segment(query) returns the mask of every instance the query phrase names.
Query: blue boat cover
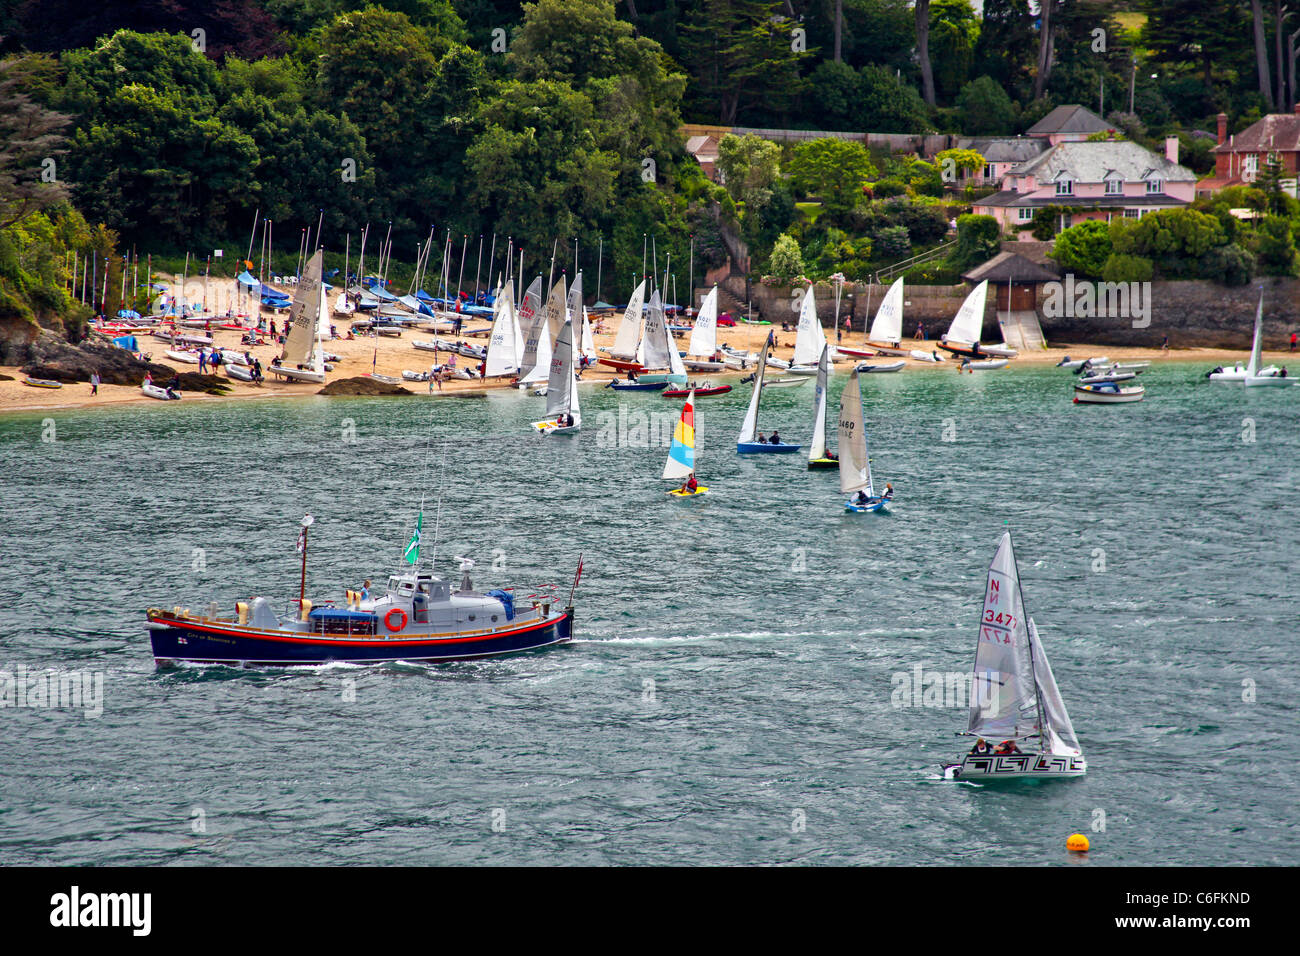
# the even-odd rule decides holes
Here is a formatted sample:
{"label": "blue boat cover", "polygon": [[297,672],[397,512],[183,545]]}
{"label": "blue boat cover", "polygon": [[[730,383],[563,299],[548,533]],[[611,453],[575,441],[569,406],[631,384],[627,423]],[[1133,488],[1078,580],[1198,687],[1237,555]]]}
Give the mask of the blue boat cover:
{"label": "blue boat cover", "polygon": [[124,319],[140,319],[141,315],[135,310],[124,309],[117,312],[117,317]]}
{"label": "blue boat cover", "polygon": [[116,345],[130,351],[135,352],[139,351],[138,344],[135,335],[127,335],[114,338],[113,340]]}
{"label": "blue boat cover", "polygon": [[371,612],[356,611],[348,609],[327,607],[325,608],[315,608],[309,612],[308,617],[310,621],[324,621],[366,623],[376,621],[376,615]]}
{"label": "blue boat cover", "polygon": [[512,620],[515,616],[513,595],[502,589],[492,589],[487,592],[487,596],[500,600],[504,607],[507,621]]}

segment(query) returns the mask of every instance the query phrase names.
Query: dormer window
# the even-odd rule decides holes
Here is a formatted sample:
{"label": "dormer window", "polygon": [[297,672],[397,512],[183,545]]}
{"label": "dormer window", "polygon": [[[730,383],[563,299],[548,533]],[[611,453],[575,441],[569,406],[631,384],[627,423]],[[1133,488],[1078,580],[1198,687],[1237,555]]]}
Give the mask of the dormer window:
{"label": "dormer window", "polygon": [[1055,191],[1056,195],[1061,196],[1069,196],[1073,195],[1073,181],[1067,178],[1057,179]]}
{"label": "dormer window", "polygon": [[1108,177],[1105,181],[1105,195],[1120,195],[1123,191],[1123,183],[1119,178],[1113,177]]}
{"label": "dormer window", "polygon": [[1147,179],[1146,188],[1147,194],[1158,194],[1163,192],[1163,183],[1161,179],[1157,178]]}

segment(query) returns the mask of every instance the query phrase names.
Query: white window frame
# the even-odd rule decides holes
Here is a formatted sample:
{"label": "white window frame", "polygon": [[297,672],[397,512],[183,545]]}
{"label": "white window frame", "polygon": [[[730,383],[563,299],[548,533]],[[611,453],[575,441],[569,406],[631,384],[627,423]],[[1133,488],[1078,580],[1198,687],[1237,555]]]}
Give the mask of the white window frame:
{"label": "white window frame", "polygon": [[1124,218],[1137,219],[1141,218],[1143,210],[1131,208],[1125,208],[1123,211]]}
{"label": "white window frame", "polygon": [[1019,207],[1017,210],[1017,222],[1027,222],[1032,220],[1034,215],[1034,210],[1029,207]]}
{"label": "white window frame", "polygon": [[1147,195],[1155,194],[1159,194],[1163,193],[1163,181],[1159,178],[1147,179],[1146,188]]}
{"label": "white window frame", "polygon": [[1055,187],[1055,194],[1058,196],[1073,196],[1073,180],[1066,178],[1056,180]]}
{"label": "white window frame", "polygon": [[1123,193],[1123,181],[1115,177],[1110,177],[1105,180],[1105,195],[1119,195]]}
{"label": "white window frame", "polygon": [[1259,158],[1257,154],[1251,153],[1243,156],[1242,167],[1241,171],[1243,180],[1248,182],[1253,181],[1258,174]]}

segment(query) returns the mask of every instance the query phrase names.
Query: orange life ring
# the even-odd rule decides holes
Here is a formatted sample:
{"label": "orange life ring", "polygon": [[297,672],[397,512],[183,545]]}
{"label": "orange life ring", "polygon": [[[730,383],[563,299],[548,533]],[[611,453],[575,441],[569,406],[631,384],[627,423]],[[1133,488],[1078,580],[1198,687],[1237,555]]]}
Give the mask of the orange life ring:
{"label": "orange life ring", "polygon": [[[390,631],[395,632],[402,630],[406,626],[408,619],[406,613],[400,608],[394,607],[388,611],[384,618],[385,625]],[[400,616],[400,621],[395,627],[392,620],[394,615]]]}

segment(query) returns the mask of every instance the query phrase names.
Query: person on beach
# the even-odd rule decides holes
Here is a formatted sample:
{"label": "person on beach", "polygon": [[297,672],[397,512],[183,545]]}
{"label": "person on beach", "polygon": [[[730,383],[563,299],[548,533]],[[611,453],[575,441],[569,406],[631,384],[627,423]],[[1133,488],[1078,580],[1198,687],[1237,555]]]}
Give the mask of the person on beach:
{"label": "person on beach", "polygon": [[1290,351],[1295,353],[1297,346],[1298,336],[1298,332],[1292,331],[1290,338]]}
{"label": "person on beach", "polygon": [[844,330],[846,334],[851,334],[852,328],[852,320],[851,315],[845,318],[844,323]]}
{"label": "person on beach", "polygon": [[923,322],[918,321],[917,325],[916,338],[920,341],[925,341],[926,337]]}
{"label": "person on beach", "polygon": [[203,348],[199,348],[199,368],[200,374],[206,373],[207,363],[207,352]]}
{"label": "person on beach", "polygon": [[98,388],[101,380],[97,371],[91,373],[90,379],[91,389],[91,395],[98,395]]}
{"label": "person on beach", "polygon": [[1169,350],[1169,340],[1167,334],[1163,338],[1161,349],[1165,351]]}

